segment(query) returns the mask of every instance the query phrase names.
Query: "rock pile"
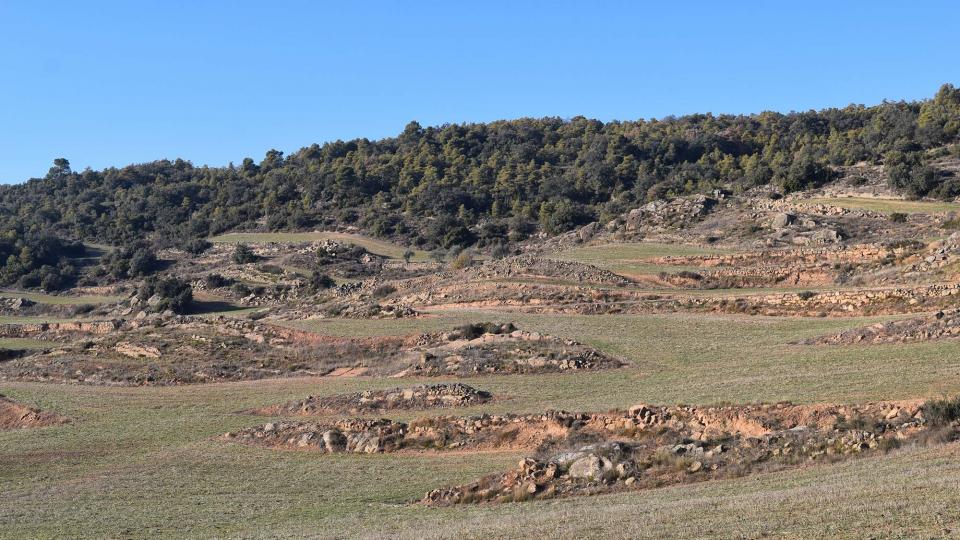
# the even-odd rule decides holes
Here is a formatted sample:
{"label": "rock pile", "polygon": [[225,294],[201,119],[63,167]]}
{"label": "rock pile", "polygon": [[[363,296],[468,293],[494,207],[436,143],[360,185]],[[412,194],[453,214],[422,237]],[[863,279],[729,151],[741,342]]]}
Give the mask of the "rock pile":
{"label": "rock pile", "polygon": [[951,306],[956,303],[956,296],[960,294],[960,284],[936,284],[930,285],[867,290],[847,290],[754,295],[747,295],[738,297],[688,298],[678,302],[674,309],[688,309],[730,313],[741,313],[776,316],[860,316],[894,314],[920,311]]}
{"label": "rock pile", "polygon": [[257,409],[250,412],[263,415],[313,415],[323,413],[348,413],[353,414],[391,410],[398,410],[462,407],[477,405],[488,402],[492,394],[461,383],[444,383],[383,390],[369,390],[361,392],[324,397],[311,396],[303,400],[276,406]]}
{"label": "rock pile", "polygon": [[14,298],[0,298],[0,312],[8,312],[19,313],[28,308],[32,307],[37,304],[30,299],[23,297],[18,297]]}
{"label": "rock pile", "polygon": [[[582,422],[585,416],[562,412],[549,412],[544,414],[526,415],[479,415],[462,417],[444,416],[414,420],[409,423],[385,419],[375,420],[354,419],[340,420],[331,424],[316,422],[278,422],[223,435],[225,440],[273,448],[302,449],[331,453],[345,452],[368,453],[386,453],[407,450],[502,449],[527,449],[534,448],[552,439],[565,437],[576,422]],[[329,440],[338,441],[336,445],[329,445]]]}
{"label": "rock pile", "polygon": [[804,340],[799,342],[806,345],[827,344],[855,344],[859,343],[870,344],[914,342],[960,337],[960,309],[955,308],[939,311],[931,315],[875,324],[843,331],[838,333]]}
{"label": "rock pile", "polygon": [[736,253],[688,256],[668,256],[650,260],[654,264],[672,266],[694,266],[701,279],[694,285],[698,288],[745,288],[779,286],[819,286],[835,283],[844,273],[855,269],[859,272],[875,270],[907,252],[904,248],[894,248],[873,244],[862,244],[843,248],[831,247],[756,250]]}
{"label": "rock pile", "polygon": [[621,361],[610,357],[595,349],[572,340],[566,340],[533,332],[514,330],[512,325],[499,327],[470,338],[454,333],[432,339],[427,336],[426,343],[410,351],[418,356],[400,375],[431,376],[453,375],[466,376],[486,374],[533,373],[558,372],[618,368],[625,364]]}
{"label": "rock pile", "polygon": [[[682,228],[701,220],[711,212],[718,202],[716,199],[700,195],[681,197],[669,201],[665,200],[657,200],[630,211],[623,219],[622,228],[628,234],[640,232],[645,229],[660,228]],[[620,223],[608,224],[607,228],[619,228]]]}
{"label": "rock pile", "polygon": [[516,468],[464,485],[430,491],[421,502],[434,505],[444,505],[483,502],[509,502],[653,487],[790,468],[813,462],[831,462],[850,456],[885,450],[921,435],[926,428],[921,406],[886,403],[855,407],[831,407],[807,408],[788,405],[697,409],[637,406],[621,417],[592,418],[585,423],[584,431],[603,424],[606,433],[600,441],[547,452],[520,461]]}
{"label": "rock pile", "polygon": [[469,279],[544,279],[614,286],[628,286],[634,284],[631,280],[623,276],[590,264],[571,261],[556,260],[530,255],[519,255],[489,262],[464,271]]}
{"label": "rock pile", "polygon": [[518,330],[509,324],[484,323],[446,333],[360,338],[328,336],[257,320],[160,316],[142,319],[96,323],[58,323],[35,325],[0,325],[0,334],[9,337],[38,337],[68,341],[53,351],[31,351],[29,356],[0,362],[0,378],[86,382],[94,384],[157,385],[255,379],[296,375],[321,376],[342,374],[344,370],[374,376],[470,376],[482,374],[539,373],[616,368],[624,363],[578,342]]}
{"label": "rock pile", "polygon": [[0,337],[30,338],[56,340],[62,338],[73,338],[79,335],[105,335],[122,328],[123,322],[119,320],[109,320],[107,321],[43,323],[28,323],[20,324],[16,323],[0,324]]}
{"label": "rock pile", "polygon": [[384,303],[364,301],[356,301],[356,299],[348,299],[348,300],[332,302],[323,307],[323,314],[329,317],[356,319],[392,319],[416,317],[420,314],[413,308],[401,303]]}
{"label": "rock pile", "polygon": [[[958,423],[929,425],[923,402],[882,402],[859,405],[795,405],[788,403],[714,407],[638,405],[627,410],[593,414],[552,411],[541,414],[442,416],[411,421],[351,419],[330,423],[293,421],[274,422],[224,435],[223,440],[269,448],[306,450],[324,453],[384,453],[408,451],[495,450],[527,450],[534,453],[509,471],[490,475],[472,483],[428,492],[422,502],[438,505],[516,501],[654,487],[798,467],[806,463],[833,462],[853,456],[885,451],[906,442],[944,440],[957,435]],[[925,436],[932,428],[949,432]]]}
{"label": "rock pile", "polygon": [[931,243],[929,252],[924,256],[922,260],[913,265],[909,270],[915,272],[927,272],[944,267],[956,261],[960,251],[960,232],[955,232],[944,240]]}

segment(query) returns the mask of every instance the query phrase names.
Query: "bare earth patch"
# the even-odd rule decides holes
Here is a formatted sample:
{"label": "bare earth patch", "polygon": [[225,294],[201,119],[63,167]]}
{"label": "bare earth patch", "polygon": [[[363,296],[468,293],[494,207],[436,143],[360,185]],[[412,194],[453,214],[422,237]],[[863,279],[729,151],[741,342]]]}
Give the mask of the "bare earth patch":
{"label": "bare earth patch", "polygon": [[55,413],[43,411],[20,404],[0,394],[0,430],[7,430],[48,426],[64,424],[70,422],[67,418]]}

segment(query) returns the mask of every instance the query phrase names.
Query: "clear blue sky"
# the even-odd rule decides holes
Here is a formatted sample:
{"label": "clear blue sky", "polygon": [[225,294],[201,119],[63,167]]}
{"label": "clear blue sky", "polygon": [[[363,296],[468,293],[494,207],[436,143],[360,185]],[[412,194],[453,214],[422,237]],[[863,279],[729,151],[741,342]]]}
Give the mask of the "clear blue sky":
{"label": "clear blue sky", "polygon": [[16,182],[45,174],[53,157],[66,156],[76,170],[179,157],[201,164],[222,165],[249,156],[258,160],[272,147],[288,153],[311,143],[358,137],[378,138],[397,134],[412,118],[429,125],[533,116],[587,116],[604,120],[645,118],[694,112],[784,111],[928,97],[944,82],[960,83],[960,4],[954,2],[808,1],[784,8],[785,2],[630,2],[412,1],[319,2],[165,1],[67,2],[0,0],[0,182]]}

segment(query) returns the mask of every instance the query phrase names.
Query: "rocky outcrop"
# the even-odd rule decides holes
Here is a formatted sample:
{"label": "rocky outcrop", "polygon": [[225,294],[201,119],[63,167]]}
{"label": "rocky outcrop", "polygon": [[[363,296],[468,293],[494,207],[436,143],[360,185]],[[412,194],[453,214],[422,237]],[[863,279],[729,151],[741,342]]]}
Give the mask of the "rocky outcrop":
{"label": "rocky outcrop", "polygon": [[[687,197],[681,197],[671,200],[657,200],[630,211],[623,220],[622,229],[628,233],[635,233],[644,229],[669,227],[670,228],[682,228],[702,219],[710,213],[717,203],[717,199],[699,195],[695,195]],[[617,224],[608,224],[607,228],[617,228]]]}

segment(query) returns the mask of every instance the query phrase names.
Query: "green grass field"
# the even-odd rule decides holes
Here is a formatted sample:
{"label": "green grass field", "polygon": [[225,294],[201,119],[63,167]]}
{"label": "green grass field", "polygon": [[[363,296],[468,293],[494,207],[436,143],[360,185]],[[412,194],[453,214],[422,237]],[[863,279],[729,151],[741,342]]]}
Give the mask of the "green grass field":
{"label": "green grass field", "polygon": [[[301,232],[299,233],[230,233],[211,238],[210,241],[216,243],[235,243],[254,244],[276,242],[294,243],[307,242],[314,242],[324,240],[331,240],[358,245],[372,253],[391,258],[400,259],[407,248],[397,244],[356,234],[332,232]],[[429,259],[427,253],[420,250],[414,250],[414,256],[411,260],[424,261]]]}
{"label": "green grass field", "polygon": [[857,197],[838,197],[836,198],[816,198],[804,199],[799,202],[813,204],[822,204],[858,210],[865,210],[886,213],[940,213],[960,211],[960,203],[956,203],[937,201],[911,201],[907,200]]}
{"label": "green grass field", "polygon": [[[781,473],[629,493],[541,502],[434,509],[406,504],[434,487],[459,483],[514,465],[519,453],[471,453],[332,456],[246,447],[213,440],[224,432],[261,423],[266,419],[236,414],[238,410],[306,397],[409,384],[410,380],[301,378],[162,388],[113,388],[0,381],[0,393],[74,418],[71,425],[0,433],[0,537],[432,537],[495,538],[539,535],[567,538],[602,537],[862,537],[867,530],[881,536],[938,536],[960,518],[960,449],[956,446],[901,450],[893,455]],[[855,347],[805,347],[788,344],[792,340],[873,321],[688,315],[594,316],[505,315],[487,312],[450,312],[435,317],[394,321],[334,320],[300,324],[325,333],[343,335],[385,335],[446,328],[465,321],[512,320],[523,328],[575,337],[632,362],[621,370],[558,375],[486,376],[465,381],[504,398],[462,413],[548,410],[605,410],[641,402],[702,404],[761,401],[856,401],[945,395],[960,392],[960,341]]]}
{"label": "green grass field", "polygon": [[37,303],[64,305],[101,304],[120,300],[120,296],[88,295],[79,296],[63,295],[52,295],[33,292],[8,291],[0,291],[0,297],[5,298],[25,298]]}
{"label": "green grass field", "polygon": [[50,341],[26,338],[0,338],[0,349],[12,349],[16,350],[25,349],[41,349],[50,348],[58,346],[58,343]]}
{"label": "green grass field", "polygon": [[43,323],[66,322],[76,322],[80,321],[91,320],[83,317],[73,318],[52,317],[40,315],[42,316],[0,316],[0,324],[36,324]]}
{"label": "green grass field", "polygon": [[722,253],[721,249],[678,244],[638,243],[627,243],[580,247],[569,249],[553,257],[557,259],[591,264],[624,275],[656,274],[660,272],[676,272],[684,270],[695,270],[693,266],[655,264],[649,261],[656,258],[670,256],[689,256]]}

